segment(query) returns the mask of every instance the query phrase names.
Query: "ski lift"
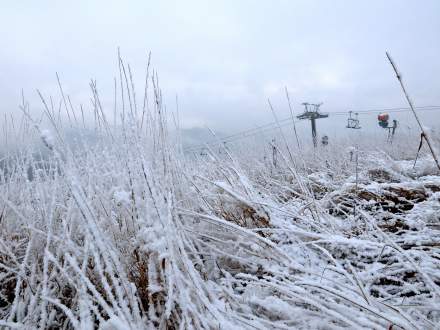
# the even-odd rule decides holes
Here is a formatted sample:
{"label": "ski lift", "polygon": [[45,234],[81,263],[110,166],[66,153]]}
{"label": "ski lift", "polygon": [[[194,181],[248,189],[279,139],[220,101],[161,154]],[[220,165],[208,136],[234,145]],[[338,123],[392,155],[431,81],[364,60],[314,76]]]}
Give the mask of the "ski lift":
{"label": "ski lift", "polygon": [[349,116],[347,120],[347,124],[346,128],[357,129],[361,129],[358,117],[358,113],[355,113],[353,117],[353,111],[349,111]]}
{"label": "ski lift", "polygon": [[382,113],[378,115],[378,122],[379,126],[385,129],[388,129],[388,138],[387,138],[390,143],[392,142],[398,124],[397,120],[394,119],[393,121],[393,125],[391,127],[389,124],[389,117],[388,113]]}
{"label": "ski lift", "polygon": [[379,126],[381,126],[383,128],[388,128],[388,124],[389,116],[387,113],[382,113],[378,115],[378,120]]}
{"label": "ski lift", "polygon": [[304,102],[306,103],[301,103],[304,105],[305,109],[304,113],[301,114],[296,117],[301,120],[307,119],[311,121],[312,133],[313,144],[316,149],[317,145],[317,140],[316,123],[316,119],[326,118],[330,115],[327,113],[321,113],[319,110],[320,106],[324,103],[315,104]]}

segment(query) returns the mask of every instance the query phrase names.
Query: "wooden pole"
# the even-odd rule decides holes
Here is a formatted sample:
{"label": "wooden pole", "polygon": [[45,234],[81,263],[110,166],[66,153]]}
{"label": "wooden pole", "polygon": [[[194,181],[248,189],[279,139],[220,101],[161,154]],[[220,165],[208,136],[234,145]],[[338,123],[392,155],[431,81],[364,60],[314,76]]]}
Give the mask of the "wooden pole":
{"label": "wooden pole", "polygon": [[440,165],[438,159],[434,150],[431,144],[430,138],[429,137],[425,131],[417,114],[415,110],[412,102],[409,96],[403,83],[401,75],[398,70],[397,67],[388,52],[386,52],[386,55],[389,61],[392,66],[398,80],[408,103],[419,126],[421,130],[423,136],[427,143],[431,153],[438,168],[440,171]]}

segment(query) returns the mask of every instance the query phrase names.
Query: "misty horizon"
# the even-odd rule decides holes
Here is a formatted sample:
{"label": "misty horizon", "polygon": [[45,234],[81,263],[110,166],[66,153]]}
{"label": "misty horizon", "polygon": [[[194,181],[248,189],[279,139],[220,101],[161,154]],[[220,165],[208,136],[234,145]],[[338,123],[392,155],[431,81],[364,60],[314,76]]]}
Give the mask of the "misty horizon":
{"label": "misty horizon", "polygon": [[[148,53],[152,53],[152,67],[157,73],[167,109],[175,112],[177,95],[182,128],[208,127],[228,134],[274,121],[267,103],[270,99],[280,119],[289,116],[284,87],[289,90],[295,113],[302,112],[301,102],[323,103],[322,110],[326,112],[403,107],[407,106],[385,54],[388,50],[399,65],[416,106],[440,105],[440,74],[438,34],[440,23],[435,17],[440,10],[438,1],[426,1],[421,5],[408,1],[371,1],[364,3],[312,1],[236,2],[231,1],[212,3],[193,1],[183,3],[168,1],[154,4],[138,1],[122,8],[115,1],[55,5],[47,3],[9,4],[0,13],[4,47],[0,56],[0,114],[20,115],[19,105],[22,88],[33,112],[37,113],[43,108],[35,89],[39,89],[45,97],[53,96],[55,104],[60,98],[55,72],[59,74],[65,93],[70,96],[75,107],[83,104],[90,117],[90,79],[95,79],[106,112],[110,117],[113,106],[113,84],[118,75],[117,50],[119,46],[123,58],[131,67],[137,92],[142,94]],[[430,114],[429,120],[438,118],[438,114]]]}

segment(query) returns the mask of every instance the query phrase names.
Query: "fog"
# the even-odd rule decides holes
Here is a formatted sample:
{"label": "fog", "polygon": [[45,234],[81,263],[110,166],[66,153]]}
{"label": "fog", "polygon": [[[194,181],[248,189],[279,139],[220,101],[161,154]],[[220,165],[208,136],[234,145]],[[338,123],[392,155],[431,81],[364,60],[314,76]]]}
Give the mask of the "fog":
{"label": "fog", "polygon": [[[175,110],[175,99],[178,94],[182,125],[187,128],[208,126],[219,131],[230,133],[274,120],[266,102],[269,97],[280,118],[289,115],[283,88],[288,87],[296,111],[300,111],[301,102],[323,102],[322,110],[326,112],[407,106],[385,54],[389,50],[399,66],[415,105],[440,105],[440,62],[439,21],[440,5],[439,1],[355,1],[141,1],[78,1],[67,3],[47,1],[3,2],[0,12],[0,26],[2,45],[0,56],[0,113],[18,114],[22,88],[35,113],[42,107],[34,89],[39,88],[45,96],[59,97],[55,72],[59,73],[63,86],[75,105],[90,107],[89,79],[95,79],[104,104],[111,113],[113,106],[113,80],[117,75],[117,47],[134,72],[136,85],[142,93],[148,53],[152,52],[152,63],[158,75],[168,109]],[[431,113],[428,120],[438,120],[438,113]]]}

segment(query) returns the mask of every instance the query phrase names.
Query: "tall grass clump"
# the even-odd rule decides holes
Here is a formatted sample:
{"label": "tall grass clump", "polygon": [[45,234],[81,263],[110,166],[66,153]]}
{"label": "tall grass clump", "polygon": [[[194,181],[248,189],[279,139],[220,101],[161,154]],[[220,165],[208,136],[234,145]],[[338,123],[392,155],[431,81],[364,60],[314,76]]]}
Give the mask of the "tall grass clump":
{"label": "tall grass clump", "polygon": [[440,278],[438,220],[440,180],[426,158],[422,158],[416,170],[411,169],[410,162],[396,157],[388,150],[361,148],[359,187],[354,189],[353,165],[348,156],[349,143],[325,150],[319,155],[295,143],[278,146],[279,160],[276,167],[264,161],[258,145],[207,151],[205,156],[185,154],[166,110],[156,74],[147,70],[145,92],[141,100],[136,93],[130,67],[119,58],[119,78],[115,80],[115,109],[104,109],[95,82],[91,81],[93,130],[87,122],[83,107],[75,108],[59,82],[60,108],[39,92],[44,109],[44,121],[37,120],[24,99],[21,106],[24,136],[41,138],[40,148],[30,143],[4,153],[1,161],[0,186],[0,327],[54,329],[335,329],[344,328],[434,329],[440,320]]}

